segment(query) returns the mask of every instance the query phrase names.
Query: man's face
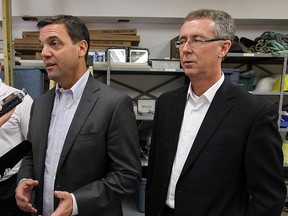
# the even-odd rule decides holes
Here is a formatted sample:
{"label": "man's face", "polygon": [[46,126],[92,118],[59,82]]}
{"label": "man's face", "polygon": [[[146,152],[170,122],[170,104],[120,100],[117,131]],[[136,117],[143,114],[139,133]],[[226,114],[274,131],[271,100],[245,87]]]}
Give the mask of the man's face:
{"label": "man's face", "polygon": [[212,20],[206,19],[199,19],[185,22],[180,31],[179,41],[187,41],[183,47],[179,48],[180,56],[181,63],[186,75],[191,79],[197,78],[204,79],[211,77],[215,72],[219,73],[219,69],[221,68],[221,54],[224,41],[205,42],[202,44],[193,46],[193,44],[190,45],[188,42],[194,40],[201,40],[206,39],[215,38],[213,31],[214,23]]}
{"label": "man's face", "polygon": [[79,43],[73,43],[68,33],[64,24],[51,24],[43,27],[40,32],[39,39],[43,47],[41,55],[48,75],[49,79],[53,80],[58,83],[63,87],[67,86],[71,82],[73,82],[74,77],[77,73],[79,62],[79,51],[80,53]]}

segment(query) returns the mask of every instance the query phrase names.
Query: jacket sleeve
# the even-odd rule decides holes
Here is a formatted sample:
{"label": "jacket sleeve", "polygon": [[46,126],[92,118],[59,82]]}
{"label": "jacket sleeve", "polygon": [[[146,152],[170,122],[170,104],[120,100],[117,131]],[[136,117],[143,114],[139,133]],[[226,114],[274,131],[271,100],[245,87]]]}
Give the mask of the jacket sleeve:
{"label": "jacket sleeve", "polygon": [[247,148],[245,154],[245,167],[246,173],[247,191],[250,195],[249,204],[247,215],[279,215],[281,214],[286,196],[286,189],[283,178],[283,163],[282,140],[278,130],[277,122],[278,116],[278,112],[275,106],[268,103],[262,110],[255,121],[247,141]]}

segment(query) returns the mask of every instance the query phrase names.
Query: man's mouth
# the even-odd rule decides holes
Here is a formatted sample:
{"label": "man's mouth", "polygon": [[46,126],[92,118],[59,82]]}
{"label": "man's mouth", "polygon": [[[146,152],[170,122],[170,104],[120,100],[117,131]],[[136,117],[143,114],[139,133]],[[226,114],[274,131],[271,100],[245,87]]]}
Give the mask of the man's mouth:
{"label": "man's mouth", "polygon": [[196,62],[190,61],[183,61],[183,65],[189,65],[187,66],[194,64]]}
{"label": "man's mouth", "polygon": [[46,69],[50,69],[56,65],[57,64],[50,63],[46,63]]}

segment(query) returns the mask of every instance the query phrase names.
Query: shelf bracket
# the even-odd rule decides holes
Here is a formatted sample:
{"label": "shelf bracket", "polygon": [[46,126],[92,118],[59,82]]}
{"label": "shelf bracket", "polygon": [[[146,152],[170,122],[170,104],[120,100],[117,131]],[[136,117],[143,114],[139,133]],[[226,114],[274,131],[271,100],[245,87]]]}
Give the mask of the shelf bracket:
{"label": "shelf bracket", "polygon": [[13,61],[13,54],[12,33],[12,25],[11,0],[2,0],[2,15],[3,35],[4,55],[4,65],[5,83],[10,86],[14,87],[14,82]]}

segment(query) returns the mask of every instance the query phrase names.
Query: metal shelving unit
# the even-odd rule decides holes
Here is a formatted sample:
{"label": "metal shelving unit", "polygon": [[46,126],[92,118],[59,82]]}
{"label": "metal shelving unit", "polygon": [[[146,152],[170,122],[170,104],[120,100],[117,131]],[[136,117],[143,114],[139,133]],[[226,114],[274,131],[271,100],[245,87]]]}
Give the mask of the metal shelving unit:
{"label": "metal shelving unit", "polygon": [[[268,75],[272,75],[276,73],[260,65],[282,65],[281,78],[280,92],[250,92],[252,93],[259,96],[269,98],[276,98],[276,100],[272,100],[277,103],[278,103],[278,110],[279,114],[282,112],[283,108],[284,96],[288,95],[284,90],[285,77],[287,72],[287,54],[285,55],[274,55],[269,53],[265,54],[243,53],[229,53],[224,61],[224,63],[230,63],[239,64],[235,67],[237,68],[241,68],[240,67],[246,66],[247,70],[251,70],[253,66],[259,69]],[[288,128],[280,128],[281,116],[282,115],[279,115],[278,124],[280,133],[281,132],[288,132]]]}
{"label": "metal shelving unit", "polygon": [[[111,82],[124,87],[138,93],[139,94],[131,99],[135,101],[143,96],[147,97],[153,100],[157,100],[157,96],[153,95],[152,92],[184,76],[184,72],[182,69],[178,70],[166,69],[154,69],[147,65],[125,63],[119,64],[111,64],[109,62],[105,63],[97,63],[93,65],[94,76],[97,78],[104,76],[104,81],[107,85],[111,85]],[[168,79],[157,84],[150,88],[142,91],[139,87],[130,85],[126,83],[113,78],[113,75],[133,75],[156,76],[165,76],[170,75],[169,79]],[[148,114],[146,115],[136,115],[136,120],[152,121],[154,115]]]}
{"label": "metal shelving unit", "polygon": [[4,68],[5,78],[6,76],[5,82],[7,85],[14,86],[13,59],[13,53],[12,32],[12,18],[11,13],[12,15],[12,9],[11,0],[2,0],[2,16],[3,34],[4,54]]}
{"label": "metal shelving unit", "polygon": [[[151,94],[151,92],[171,82],[184,76],[184,72],[182,69],[178,70],[166,69],[154,69],[147,65],[136,64],[126,63],[116,64],[108,62],[106,63],[99,63],[93,64],[93,71],[96,78],[103,76],[107,85],[109,85],[113,82],[123,86],[139,93],[140,94],[133,98],[131,98],[136,100],[142,96],[146,96],[153,99],[157,99],[156,96]],[[282,110],[284,98],[288,99],[288,92],[284,91],[285,76],[287,72],[287,67],[288,55],[257,54],[243,53],[228,53],[223,63],[229,63],[236,64],[235,68],[240,68],[246,66],[247,70],[252,69],[252,67],[256,67],[263,71],[268,75],[276,74],[275,72],[267,70],[267,69],[261,65],[282,65],[281,78],[280,92],[264,92],[258,93],[252,92],[253,94],[270,99],[271,97],[278,104],[279,112],[280,114]],[[154,86],[151,88],[144,91],[138,88],[116,80],[111,77],[116,74],[119,75],[147,75],[151,76],[162,75],[171,75],[172,77],[164,82]],[[38,61],[22,61],[23,66],[43,67],[42,60]],[[150,116],[139,116],[139,119],[144,120],[153,120],[153,116],[149,115]],[[288,132],[288,128],[280,128],[281,115],[278,120],[279,130],[282,132]]]}
{"label": "metal shelving unit", "polygon": [[[184,76],[184,71],[181,69],[177,70],[167,69],[154,69],[147,65],[143,64],[144,65],[138,64],[139,65],[127,63],[117,64],[111,64],[108,62],[105,64],[94,64],[93,68],[95,77],[98,78],[101,76],[106,76],[106,84],[109,85],[113,82],[119,85],[123,86],[139,93],[139,95],[135,97],[131,98],[135,100],[139,98],[144,95],[150,97],[148,98],[157,99],[157,97],[156,96],[151,94],[151,92],[165,85],[174,81],[179,78]],[[156,85],[149,89],[144,91],[138,88],[116,80],[112,78],[113,73],[114,74],[123,75],[150,75],[148,76],[155,75],[172,75],[173,77]]]}

